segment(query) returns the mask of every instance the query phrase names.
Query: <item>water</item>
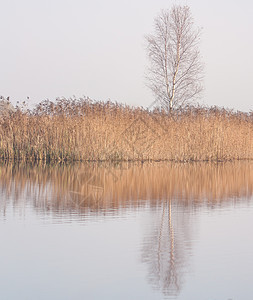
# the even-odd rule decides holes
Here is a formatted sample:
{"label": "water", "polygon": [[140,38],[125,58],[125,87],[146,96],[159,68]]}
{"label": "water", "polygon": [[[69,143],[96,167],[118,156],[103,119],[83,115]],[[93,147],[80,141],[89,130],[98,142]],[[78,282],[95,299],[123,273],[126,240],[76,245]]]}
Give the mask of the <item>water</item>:
{"label": "water", "polygon": [[163,163],[110,165],[86,164],[66,166],[21,165],[1,164],[0,169],[0,299],[87,299],[91,300],[96,299],[204,299],[202,300],[252,299],[253,291],[252,281],[253,275],[253,239],[251,233],[253,225],[253,162],[238,162],[221,164],[200,163],[190,164],[168,164]]}

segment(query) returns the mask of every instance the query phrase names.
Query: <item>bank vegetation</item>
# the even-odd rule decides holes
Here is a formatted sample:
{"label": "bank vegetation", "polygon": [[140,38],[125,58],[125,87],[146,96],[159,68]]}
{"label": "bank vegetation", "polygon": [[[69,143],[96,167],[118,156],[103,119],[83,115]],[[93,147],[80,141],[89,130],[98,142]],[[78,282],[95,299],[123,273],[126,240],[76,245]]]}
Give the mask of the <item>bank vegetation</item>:
{"label": "bank vegetation", "polygon": [[50,162],[57,161],[61,162],[68,161],[158,161],[164,160],[175,161],[220,161],[244,159],[253,159],[253,114],[240,112],[212,107],[188,107],[168,112],[158,109],[148,110],[140,107],[135,108],[120,104],[109,102],[96,102],[86,99],[59,99],[55,102],[47,101],[42,102],[33,110],[18,108],[14,111],[0,116],[0,156],[1,160],[43,161]]}

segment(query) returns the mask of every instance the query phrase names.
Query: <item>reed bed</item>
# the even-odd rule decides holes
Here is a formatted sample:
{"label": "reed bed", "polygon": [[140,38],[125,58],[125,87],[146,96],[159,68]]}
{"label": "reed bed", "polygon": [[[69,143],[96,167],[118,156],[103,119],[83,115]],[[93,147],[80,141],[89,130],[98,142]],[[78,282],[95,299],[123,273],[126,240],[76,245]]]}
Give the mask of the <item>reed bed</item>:
{"label": "reed bed", "polygon": [[241,159],[253,159],[253,117],[251,113],[236,112],[217,108],[189,107],[182,110],[176,110],[170,113],[156,109],[152,111],[142,108],[133,108],[128,106],[110,102],[95,102],[87,99],[59,99],[55,102],[47,101],[42,102],[33,110],[26,110],[18,109],[14,112],[0,117],[0,160],[44,161],[48,162],[59,161],[158,161],[164,160],[175,161],[221,161]]}

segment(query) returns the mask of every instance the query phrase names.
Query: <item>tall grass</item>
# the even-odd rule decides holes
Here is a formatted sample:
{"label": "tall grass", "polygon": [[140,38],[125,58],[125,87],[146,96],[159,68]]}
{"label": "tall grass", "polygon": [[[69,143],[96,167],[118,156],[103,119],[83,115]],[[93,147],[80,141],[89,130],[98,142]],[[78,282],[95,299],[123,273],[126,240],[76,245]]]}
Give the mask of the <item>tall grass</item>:
{"label": "tall grass", "polygon": [[53,161],[78,161],[131,160],[160,160],[183,161],[209,161],[216,160],[221,161],[239,159],[253,159],[253,115],[246,113],[229,111],[224,109],[212,108],[191,107],[182,111],[175,111],[171,113],[155,110],[151,112],[142,108],[132,108],[128,106],[111,103],[94,102],[88,99],[60,99],[56,102],[45,101],[41,103],[32,111],[19,109],[13,113],[0,117],[0,158],[4,160]]}

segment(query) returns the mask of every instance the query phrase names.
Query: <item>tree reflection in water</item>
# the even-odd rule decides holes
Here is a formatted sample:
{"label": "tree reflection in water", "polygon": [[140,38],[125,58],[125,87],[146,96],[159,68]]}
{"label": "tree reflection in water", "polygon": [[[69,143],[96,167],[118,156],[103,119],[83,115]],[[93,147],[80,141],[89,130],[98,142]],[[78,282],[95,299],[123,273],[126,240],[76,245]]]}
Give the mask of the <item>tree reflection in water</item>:
{"label": "tree reflection in water", "polygon": [[165,295],[172,296],[177,296],[180,292],[183,282],[183,275],[185,272],[189,262],[187,259],[191,251],[191,247],[190,243],[192,239],[191,236],[193,229],[190,219],[191,215],[186,207],[178,205],[170,199],[161,201],[161,203],[153,212],[151,219],[154,222],[149,226],[149,230],[153,233],[148,232],[147,236],[144,240],[142,252],[142,261],[148,265],[148,279],[154,288],[161,289]]}

